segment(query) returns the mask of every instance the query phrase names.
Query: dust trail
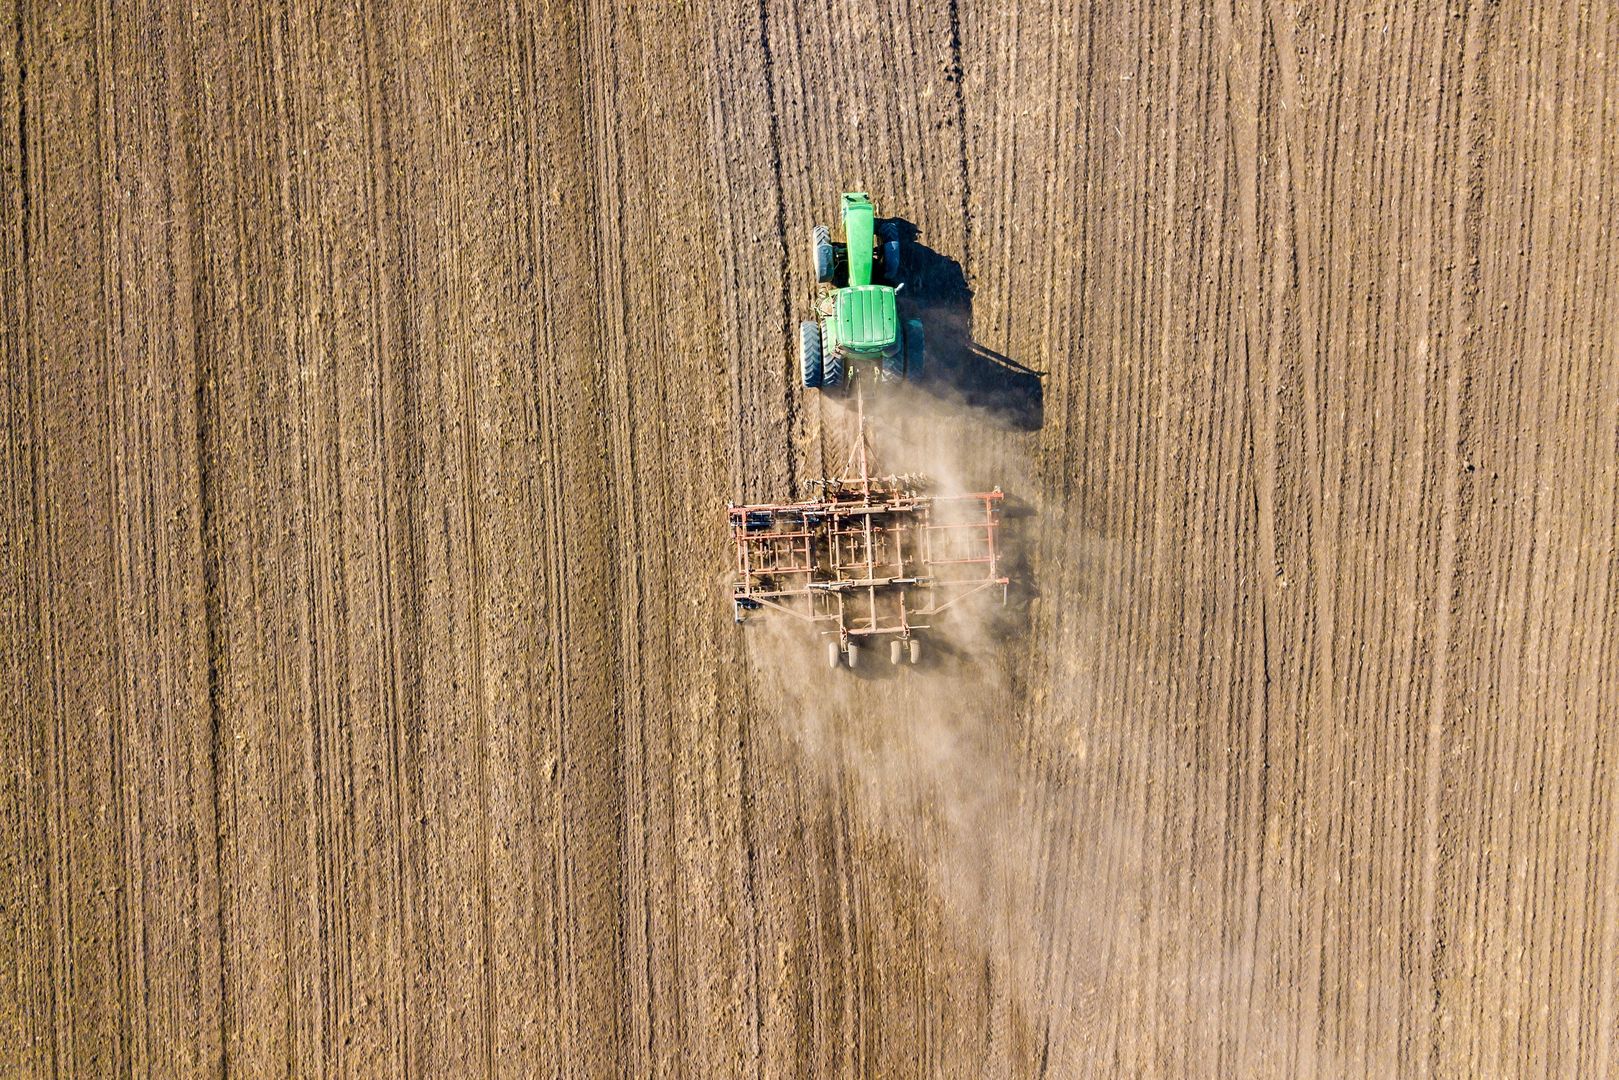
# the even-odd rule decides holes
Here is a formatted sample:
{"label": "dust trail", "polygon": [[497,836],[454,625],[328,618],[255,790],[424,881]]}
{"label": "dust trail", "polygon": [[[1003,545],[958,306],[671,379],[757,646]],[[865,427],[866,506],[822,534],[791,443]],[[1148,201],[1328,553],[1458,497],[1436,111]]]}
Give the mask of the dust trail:
{"label": "dust trail", "polygon": [[[1051,1075],[1085,1075],[1119,1043],[1121,1028],[1141,1019],[1130,991],[1152,968],[1211,1040],[1229,1000],[1249,1001],[1245,1049],[1258,1060],[1281,1064],[1299,1035],[1285,995],[1267,982],[1265,943],[1226,934],[1222,914],[1196,898],[1197,883],[1220,880],[1220,845],[1195,842],[1218,823],[1223,804],[1197,780],[1193,736],[1176,721],[1171,701],[1137,660],[1154,651],[1155,618],[1131,584],[1142,554],[1085,529],[1066,531],[1047,525],[1041,485],[1006,430],[945,392],[901,386],[868,393],[865,409],[879,466],[884,471],[929,473],[942,494],[1002,487],[1008,496],[1002,533],[1015,586],[1005,610],[994,602],[965,606],[927,632],[922,666],[893,668],[882,655],[868,654],[860,671],[828,670],[815,632],[804,625],[760,619],[748,626],[749,662],[762,701],[828,791],[838,792],[850,817],[903,853],[974,965],[986,962],[1004,998],[995,1037],[1003,1042],[1019,1031],[1043,1044]],[[1038,589],[1040,567],[1060,564],[1096,587],[1077,595],[1044,598]],[[823,422],[853,424],[852,404],[826,401]],[[1191,892],[1162,895],[1191,880]],[[1322,1045],[1321,1061],[1341,1059]]]}
{"label": "dust trail", "polygon": [[[997,435],[984,421],[949,400],[903,386],[879,388],[867,397],[867,420],[881,470],[928,473],[943,494],[1003,487],[1011,509],[1003,525],[1009,565],[1020,578],[1006,610],[987,594],[941,618],[925,638],[923,664],[894,668],[872,654],[861,671],[829,670],[813,631],[799,624],[757,619],[748,629],[750,666],[768,708],[815,771],[850,800],[849,813],[906,852],[959,937],[989,961],[1015,1020],[1062,1048],[1068,1021],[1101,993],[1115,943],[1128,939],[1132,897],[1140,888],[1139,868],[1131,863],[1143,824],[1122,807],[1103,817],[1083,813],[1088,773],[1109,764],[1091,760],[1085,734],[1095,697],[1077,689],[1083,678],[1064,678],[1062,697],[1029,689],[1032,601],[1027,564],[1040,527],[1029,476],[1006,467],[1005,456],[991,449]],[[853,427],[852,404],[828,401],[823,422]]]}

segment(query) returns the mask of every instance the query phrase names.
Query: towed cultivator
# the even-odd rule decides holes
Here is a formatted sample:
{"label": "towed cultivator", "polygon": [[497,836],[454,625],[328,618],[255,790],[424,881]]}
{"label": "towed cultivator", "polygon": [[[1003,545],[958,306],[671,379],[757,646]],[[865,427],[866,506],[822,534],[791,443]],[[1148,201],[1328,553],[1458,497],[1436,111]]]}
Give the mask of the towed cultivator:
{"label": "towed cultivator", "polygon": [[818,626],[826,637],[828,665],[856,667],[862,649],[888,643],[891,663],[918,662],[922,653],[918,632],[930,628],[932,618],[976,594],[998,588],[1004,604],[1009,579],[1001,573],[997,537],[1002,491],[947,496],[931,493],[925,476],[873,475],[862,404],[856,441],[843,478],[817,481],[821,497],[803,502],[730,505],[729,520],[735,548],[735,577],[731,588],[737,622],[757,612],[776,610]]}

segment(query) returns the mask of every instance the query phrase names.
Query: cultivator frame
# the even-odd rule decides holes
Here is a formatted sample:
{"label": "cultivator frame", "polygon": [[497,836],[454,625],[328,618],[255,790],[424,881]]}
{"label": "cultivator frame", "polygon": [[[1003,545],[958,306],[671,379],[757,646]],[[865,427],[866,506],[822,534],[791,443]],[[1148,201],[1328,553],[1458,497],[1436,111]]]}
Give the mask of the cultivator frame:
{"label": "cultivator frame", "polygon": [[891,662],[919,662],[921,647],[917,631],[929,629],[933,617],[977,594],[999,587],[1004,604],[1010,579],[1001,573],[997,538],[1002,490],[954,495],[931,494],[926,476],[873,474],[861,400],[857,436],[842,478],[819,480],[820,498],[800,502],[729,505],[728,516],[735,548],[734,613],[739,624],[754,612],[771,609],[824,628],[829,666],[856,665],[861,646],[889,638]]}

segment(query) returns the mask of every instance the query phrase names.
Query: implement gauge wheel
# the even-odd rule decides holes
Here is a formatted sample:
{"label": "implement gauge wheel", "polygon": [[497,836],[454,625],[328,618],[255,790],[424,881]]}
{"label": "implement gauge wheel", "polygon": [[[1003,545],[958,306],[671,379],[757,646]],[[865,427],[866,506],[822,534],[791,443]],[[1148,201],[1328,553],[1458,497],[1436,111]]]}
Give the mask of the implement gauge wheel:
{"label": "implement gauge wheel", "polygon": [[801,375],[803,386],[807,388],[820,388],[823,383],[822,347],[820,326],[812,321],[804,321],[800,328],[800,351]]}
{"label": "implement gauge wheel", "polygon": [[913,665],[919,663],[921,656],[921,643],[919,639],[915,638],[911,638],[909,642],[909,662]]}
{"label": "implement gauge wheel", "polygon": [[842,661],[841,649],[837,640],[832,640],[827,643],[827,649],[828,667],[835,670],[839,667]]}

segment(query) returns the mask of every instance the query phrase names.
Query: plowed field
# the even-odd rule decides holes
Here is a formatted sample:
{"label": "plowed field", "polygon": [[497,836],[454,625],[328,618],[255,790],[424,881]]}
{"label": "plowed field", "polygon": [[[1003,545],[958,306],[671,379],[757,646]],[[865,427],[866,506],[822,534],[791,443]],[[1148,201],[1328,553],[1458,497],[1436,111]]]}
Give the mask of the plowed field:
{"label": "plowed field", "polygon": [[[0,34],[0,1075],[724,1076],[1616,1076],[1619,1066],[1619,16],[1584,0],[1418,3],[1256,0],[839,6],[447,0],[436,5],[5,2]],[[808,230],[856,187],[904,222],[931,350],[927,382],[867,403],[888,459],[1007,491],[1019,582],[1005,617],[965,616],[917,668],[829,672],[811,632],[730,619],[726,501],[804,494],[848,449],[848,404],[796,387],[795,326],[811,300]]]}

